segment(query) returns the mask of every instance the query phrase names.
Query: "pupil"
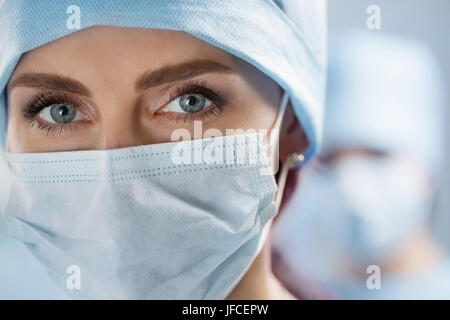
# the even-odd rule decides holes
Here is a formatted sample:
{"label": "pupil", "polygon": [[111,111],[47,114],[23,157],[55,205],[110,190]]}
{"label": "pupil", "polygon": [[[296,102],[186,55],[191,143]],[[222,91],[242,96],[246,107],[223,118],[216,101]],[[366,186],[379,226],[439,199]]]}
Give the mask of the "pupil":
{"label": "pupil", "polygon": [[68,114],[68,108],[65,106],[60,106],[59,113],[61,116],[64,116]]}
{"label": "pupil", "polygon": [[192,96],[191,96],[187,99],[189,99],[188,102],[188,104],[192,106],[196,104],[197,100],[196,97]]}

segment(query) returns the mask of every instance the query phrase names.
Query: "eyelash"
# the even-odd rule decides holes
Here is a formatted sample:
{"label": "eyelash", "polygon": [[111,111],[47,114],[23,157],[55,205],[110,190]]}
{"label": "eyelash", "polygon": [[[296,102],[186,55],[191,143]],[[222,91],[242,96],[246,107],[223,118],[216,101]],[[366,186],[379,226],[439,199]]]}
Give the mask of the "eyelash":
{"label": "eyelash", "polygon": [[[87,108],[81,100],[69,94],[62,92],[49,92],[41,93],[33,97],[30,102],[23,106],[22,111],[24,117],[31,121],[31,127],[43,130],[47,130],[47,135],[57,133],[59,135],[67,131],[71,131],[76,123],[56,124],[48,124],[36,119],[36,116],[45,108],[53,104],[60,103],[65,103],[73,105],[80,111],[86,111]],[[205,120],[218,117],[222,112],[223,107],[226,103],[225,99],[208,87],[204,81],[189,81],[177,88],[170,94],[169,103],[181,96],[189,94],[201,94],[212,101],[212,105],[206,109],[196,113],[176,114],[172,112],[164,112],[160,114],[172,120],[185,122],[188,120]]]}
{"label": "eyelash", "polygon": [[217,117],[222,113],[223,107],[226,103],[225,98],[218,94],[208,87],[205,81],[196,80],[198,81],[190,81],[184,84],[180,87],[176,88],[174,92],[170,94],[169,101],[170,102],[184,95],[191,94],[201,94],[208,99],[212,101],[212,105],[206,109],[196,113],[181,113],[177,114],[169,112],[164,112],[166,117],[177,121],[198,120],[206,120]]}
{"label": "eyelash", "polygon": [[70,132],[76,124],[72,123],[62,124],[49,124],[35,118],[43,109],[53,104],[59,103],[63,102],[75,106],[78,110],[83,109],[85,112],[87,108],[83,102],[77,98],[69,94],[62,92],[49,92],[43,92],[33,97],[31,101],[26,104],[22,109],[23,114],[25,118],[31,120],[30,124],[32,128],[36,128],[42,130],[47,130],[47,135],[51,135],[56,134],[60,135],[66,132]]}

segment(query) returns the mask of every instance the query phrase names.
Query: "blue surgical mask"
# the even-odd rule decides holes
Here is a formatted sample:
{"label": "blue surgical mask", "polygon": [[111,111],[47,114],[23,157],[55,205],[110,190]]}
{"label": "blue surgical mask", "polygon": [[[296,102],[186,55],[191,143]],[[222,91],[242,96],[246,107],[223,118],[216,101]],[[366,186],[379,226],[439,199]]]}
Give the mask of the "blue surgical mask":
{"label": "blue surgical mask", "polygon": [[[10,198],[5,211],[4,227],[8,234],[24,242],[32,253],[46,268],[59,287],[74,298],[95,299],[225,299],[245,273],[264,244],[271,221],[278,209],[274,201],[277,186],[273,175],[264,174],[270,167],[264,147],[263,134],[245,134],[223,137],[131,147],[122,149],[30,154],[7,154],[8,161],[14,175]],[[277,118],[282,118],[287,102],[286,95]],[[252,152],[259,150],[257,160]]]}

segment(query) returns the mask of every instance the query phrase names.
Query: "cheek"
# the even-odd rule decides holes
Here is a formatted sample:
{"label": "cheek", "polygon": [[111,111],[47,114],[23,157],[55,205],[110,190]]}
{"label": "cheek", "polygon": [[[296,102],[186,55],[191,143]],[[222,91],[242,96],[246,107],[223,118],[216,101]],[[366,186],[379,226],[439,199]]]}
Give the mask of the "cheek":
{"label": "cheek", "polygon": [[272,106],[260,102],[256,103],[246,101],[242,103],[235,103],[232,105],[225,106],[220,116],[213,120],[205,121],[202,124],[203,131],[211,129],[218,129],[224,136],[227,130],[236,130],[240,129],[244,131],[251,130],[259,131],[262,130],[267,130],[268,134],[272,127],[277,114],[277,109]]}
{"label": "cheek", "polygon": [[27,150],[27,146],[32,144],[27,134],[29,129],[24,119],[21,114],[20,106],[24,105],[30,97],[34,94],[35,90],[19,87],[8,93],[8,99],[7,104],[8,108],[7,131],[7,135],[6,139],[7,145],[7,150],[10,152],[23,152]]}
{"label": "cheek", "polygon": [[9,115],[8,117],[7,138],[6,136],[7,150],[9,152],[17,153],[34,152],[39,152],[43,150],[43,144],[42,139],[39,139],[31,134],[30,130],[29,125],[22,121],[17,121],[14,117]]}
{"label": "cheek", "polygon": [[26,128],[21,128],[21,124],[13,123],[9,117],[7,130],[6,143],[7,151],[16,153],[25,152],[29,150],[29,146],[33,146],[33,144],[28,137],[25,136]]}
{"label": "cheek", "polygon": [[270,130],[274,123],[277,114],[277,110],[274,106],[266,104],[262,101],[256,101],[251,103],[246,107],[240,108],[239,112],[236,112],[233,121],[235,124],[239,123],[244,129],[248,129],[263,130],[263,129]]}
{"label": "cheek", "polygon": [[[24,147],[20,144],[24,142],[24,133],[26,132],[25,128],[21,128],[21,124],[18,120],[16,112],[9,107],[8,112],[7,129],[6,142],[7,152],[20,152]],[[7,106],[10,106],[9,102]]]}

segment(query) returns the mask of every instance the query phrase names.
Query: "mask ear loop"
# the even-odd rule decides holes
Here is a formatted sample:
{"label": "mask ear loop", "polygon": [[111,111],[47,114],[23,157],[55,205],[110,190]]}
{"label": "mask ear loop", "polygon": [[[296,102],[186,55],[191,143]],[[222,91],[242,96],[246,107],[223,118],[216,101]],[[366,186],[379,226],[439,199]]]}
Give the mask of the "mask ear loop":
{"label": "mask ear loop", "polygon": [[[290,153],[286,159],[283,163],[282,166],[277,185],[277,191],[275,195],[275,201],[277,213],[279,210],[281,201],[287,177],[287,174],[290,169],[297,167],[304,161],[304,155],[296,153]],[[287,92],[284,93],[280,107],[274,126],[275,130],[279,130],[289,101],[289,96]],[[261,237],[258,244],[257,253],[261,251],[269,234],[273,220],[274,219],[270,219],[264,227],[262,231]],[[271,136],[271,146],[275,142],[273,136]],[[276,143],[278,143],[280,139],[276,139]]]}
{"label": "mask ear loop", "polygon": [[[277,214],[280,208],[282,197],[284,193],[284,190],[287,178],[288,171],[295,168],[299,168],[301,164],[305,159],[303,154],[299,154],[294,152],[288,155],[285,161],[283,162],[277,185],[277,191],[275,197],[275,203],[277,210]],[[273,220],[271,219],[267,224],[262,232],[262,239],[266,239],[272,224]],[[258,246],[258,252],[260,251],[265,241],[261,241]]]}
{"label": "mask ear loop", "polygon": [[[299,168],[301,164],[305,158],[303,154],[299,154],[294,152],[287,156],[285,160],[282,165],[281,171],[278,180],[278,184],[277,192],[275,196],[275,204],[279,210],[280,206],[287,178],[288,171],[295,168]],[[281,125],[289,100],[289,96],[286,91],[283,96],[278,116],[274,126],[275,128],[280,129]]]}
{"label": "mask ear loop", "polygon": [[278,210],[279,210],[286,183],[288,171],[295,168],[295,169],[299,168],[301,164],[305,159],[303,154],[299,154],[295,152],[288,155],[285,161],[283,162],[280,174],[278,179],[277,190],[275,197],[275,203]]}

